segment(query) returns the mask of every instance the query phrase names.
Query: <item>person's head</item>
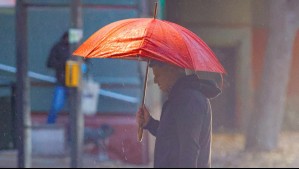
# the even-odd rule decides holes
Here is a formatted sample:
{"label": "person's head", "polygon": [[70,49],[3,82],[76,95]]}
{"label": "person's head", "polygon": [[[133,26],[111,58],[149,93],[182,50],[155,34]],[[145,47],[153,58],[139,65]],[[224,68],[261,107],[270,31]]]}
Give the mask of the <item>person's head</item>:
{"label": "person's head", "polygon": [[170,92],[171,89],[175,83],[180,77],[185,76],[185,72],[184,69],[177,66],[160,62],[152,60],[149,65],[153,70],[154,78],[154,82],[158,85],[161,90],[162,91],[167,93]]}
{"label": "person's head", "polygon": [[62,42],[68,43],[69,35],[68,31],[65,31],[61,37],[61,41],[64,41]]}

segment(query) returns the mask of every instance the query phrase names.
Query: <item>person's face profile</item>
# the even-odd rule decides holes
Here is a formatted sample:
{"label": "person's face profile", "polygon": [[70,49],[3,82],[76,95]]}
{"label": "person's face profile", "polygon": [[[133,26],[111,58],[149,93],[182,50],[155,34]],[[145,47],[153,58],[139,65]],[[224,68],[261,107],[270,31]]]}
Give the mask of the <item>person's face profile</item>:
{"label": "person's face profile", "polygon": [[156,83],[163,92],[169,92],[169,91],[173,84],[175,79],[175,75],[171,66],[167,65],[163,65],[155,64],[157,65],[153,65],[152,68],[154,76],[154,83]]}

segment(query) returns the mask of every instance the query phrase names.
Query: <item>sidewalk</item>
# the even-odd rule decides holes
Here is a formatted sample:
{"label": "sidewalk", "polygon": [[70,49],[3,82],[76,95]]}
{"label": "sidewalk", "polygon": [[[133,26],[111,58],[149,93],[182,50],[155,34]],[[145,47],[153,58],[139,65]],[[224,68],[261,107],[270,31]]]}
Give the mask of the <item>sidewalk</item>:
{"label": "sidewalk", "polygon": [[[83,168],[152,168],[151,164],[147,165],[137,165],[127,164],[123,162],[119,161],[108,161],[102,162],[98,160],[95,156],[92,156],[84,155],[83,160]],[[71,168],[70,165],[70,158],[66,156],[67,157],[32,157],[32,168]],[[17,151],[0,151],[0,168],[16,168],[17,166]]]}

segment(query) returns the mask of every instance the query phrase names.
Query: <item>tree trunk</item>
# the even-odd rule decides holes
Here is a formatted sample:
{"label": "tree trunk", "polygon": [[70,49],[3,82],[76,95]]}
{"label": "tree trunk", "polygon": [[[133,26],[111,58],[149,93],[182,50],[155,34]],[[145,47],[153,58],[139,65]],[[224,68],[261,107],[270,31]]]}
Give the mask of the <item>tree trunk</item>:
{"label": "tree trunk", "polygon": [[262,73],[262,79],[255,96],[255,106],[253,110],[251,120],[247,131],[246,140],[246,149],[249,150],[255,149],[256,150],[272,150],[276,148],[278,143],[278,137],[281,129],[285,107],[286,95],[292,56],[292,52],[294,40],[296,33],[297,27],[293,19],[295,19],[293,13],[289,11],[289,0],[272,0],[270,3],[270,14],[269,27],[268,42],[266,51],[264,69]]}

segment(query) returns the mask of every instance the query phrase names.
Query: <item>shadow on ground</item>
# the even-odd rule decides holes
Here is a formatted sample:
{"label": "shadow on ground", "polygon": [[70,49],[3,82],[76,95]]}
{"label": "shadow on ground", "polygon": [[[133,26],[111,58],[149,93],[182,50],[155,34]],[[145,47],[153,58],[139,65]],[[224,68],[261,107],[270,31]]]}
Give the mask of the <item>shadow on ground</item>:
{"label": "shadow on ground", "polygon": [[[298,144],[299,136],[299,132],[283,132],[279,138],[279,147],[275,150],[271,152],[247,152],[243,151],[244,143],[244,136],[240,134],[213,134],[212,157],[212,167],[215,168],[290,168],[299,167],[299,142]],[[120,161],[99,161],[98,156],[93,156],[84,154],[84,168],[152,168],[152,163],[145,165],[136,165],[128,164],[124,162]],[[62,157],[32,157],[32,168],[70,168],[70,158],[66,156]],[[17,151],[0,151],[0,168],[17,168]]]}
{"label": "shadow on ground", "polygon": [[214,134],[213,142],[212,155],[212,164],[213,168],[288,168],[299,167],[299,142],[298,144],[299,136],[299,132],[283,132],[279,137],[279,145],[277,149],[273,151],[269,152],[245,152],[244,147],[245,139],[243,135],[239,134]]}

